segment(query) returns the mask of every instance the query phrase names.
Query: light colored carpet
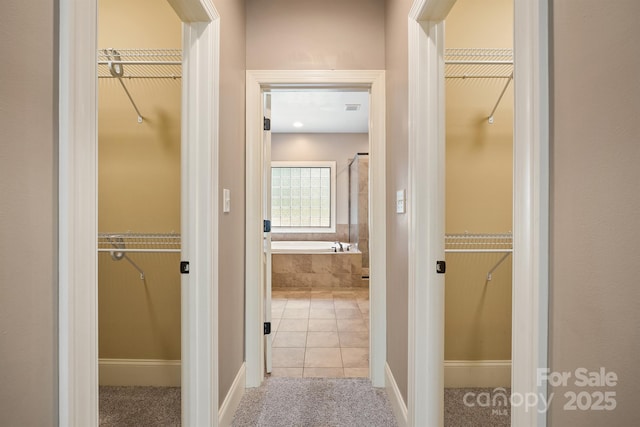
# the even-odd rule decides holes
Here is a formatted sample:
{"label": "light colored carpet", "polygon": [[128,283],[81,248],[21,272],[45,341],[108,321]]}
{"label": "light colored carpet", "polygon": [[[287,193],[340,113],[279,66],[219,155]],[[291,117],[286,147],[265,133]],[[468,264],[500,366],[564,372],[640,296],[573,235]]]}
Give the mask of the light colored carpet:
{"label": "light colored carpet", "polygon": [[384,389],[374,389],[368,379],[294,378],[269,378],[261,387],[247,390],[235,415],[232,426],[237,427],[284,427],[288,426],[323,427],[348,427],[364,426],[368,427],[385,426],[393,427],[397,425]]}
{"label": "light colored carpet", "polygon": [[118,387],[100,386],[99,391],[99,420],[100,426],[109,427],[126,427],[130,426],[141,427],[177,427],[181,425],[181,400],[179,387]]}
{"label": "light colored carpet", "polygon": [[[236,427],[273,426],[283,427],[290,426],[337,426],[396,426],[385,391],[373,388],[367,379],[309,379],[271,378],[262,387],[247,390],[232,424]],[[179,388],[167,387],[100,387],[100,426],[111,427],[139,426],[144,427],[180,427],[181,406]],[[470,392],[477,396],[481,393],[491,393],[493,389],[445,389],[445,427],[494,427],[510,425],[510,407],[466,406],[464,396]],[[467,402],[479,402],[472,398],[466,398]]]}
{"label": "light colored carpet", "polygon": [[[498,400],[493,399],[496,389],[486,388],[445,388],[444,423],[444,427],[495,427],[510,426],[510,407],[500,406],[483,406],[490,402],[503,403]],[[488,400],[482,397],[482,394],[492,397]],[[510,389],[506,389],[504,393],[508,396],[510,393]],[[471,394],[465,399],[466,393]],[[474,406],[465,405],[465,401],[469,404]]]}

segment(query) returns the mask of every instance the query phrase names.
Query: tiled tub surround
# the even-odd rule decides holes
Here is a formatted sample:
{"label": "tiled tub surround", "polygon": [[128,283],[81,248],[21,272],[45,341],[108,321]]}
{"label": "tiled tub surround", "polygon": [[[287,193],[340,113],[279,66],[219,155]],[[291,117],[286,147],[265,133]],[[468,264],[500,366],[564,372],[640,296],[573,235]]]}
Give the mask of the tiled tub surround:
{"label": "tiled tub surround", "polygon": [[362,254],[358,252],[329,252],[325,253],[272,253],[272,287],[306,287],[321,288],[368,287],[368,282],[362,280]]}
{"label": "tiled tub surround", "polygon": [[368,289],[358,288],[341,288],[329,289],[290,287],[292,288],[274,288],[272,292],[272,303],[273,363],[272,376],[297,377],[367,377],[369,362],[369,298]]}

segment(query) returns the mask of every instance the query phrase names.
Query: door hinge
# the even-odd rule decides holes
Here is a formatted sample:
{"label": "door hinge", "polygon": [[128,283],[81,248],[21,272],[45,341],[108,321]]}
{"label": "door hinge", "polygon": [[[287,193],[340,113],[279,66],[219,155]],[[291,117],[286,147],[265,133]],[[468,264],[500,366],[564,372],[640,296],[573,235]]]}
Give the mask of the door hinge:
{"label": "door hinge", "polygon": [[268,131],[272,130],[271,129],[271,119],[264,117],[263,126],[263,130]]}
{"label": "door hinge", "polygon": [[263,232],[268,233],[266,232],[271,232],[271,221],[266,219],[264,220],[263,221]]}
{"label": "door hinge", "polygon": [[181,261],[180,264],[180,273],[183,274],[189,274],[189,262],[187,261]]}
{"label": "door hinge", "polygon": [[436,264],[436,273],[440,274],[444,274],[446,271],[446,262],[444,261],[437,261]]}
{"label": "door hinge", "polygon": [[271,322],[265,322],[264,325],[264,335],[269,335],[271,332]]}

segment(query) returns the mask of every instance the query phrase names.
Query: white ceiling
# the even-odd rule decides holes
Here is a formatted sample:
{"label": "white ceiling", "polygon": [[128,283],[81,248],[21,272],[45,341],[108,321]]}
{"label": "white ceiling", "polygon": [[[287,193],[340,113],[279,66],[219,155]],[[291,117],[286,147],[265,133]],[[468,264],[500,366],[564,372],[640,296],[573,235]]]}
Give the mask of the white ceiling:
{"label": "white ceiling", "polygon": [[[319,90],[313,90],[295,91],[289,90],[287,91],[272,91],[272,113],[271,130],[275,133],[368,133],[369,107],[369,93],[365,91],[354,92]],[[355,104],[360,105],[358,111],[346,111],[346,104]],[[294,122],[302,123],[302,127],[293,127]]]}

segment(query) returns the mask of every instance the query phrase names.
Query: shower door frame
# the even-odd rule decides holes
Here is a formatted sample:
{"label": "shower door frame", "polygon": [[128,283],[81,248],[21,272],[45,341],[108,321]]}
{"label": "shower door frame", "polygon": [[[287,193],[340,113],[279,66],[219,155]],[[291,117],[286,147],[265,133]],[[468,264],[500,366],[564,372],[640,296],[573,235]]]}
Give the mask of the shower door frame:
{"label": "shower door frame", "polygon": [[[83,427],[98,425],[97,256],[97,1],[60,0],[59,19],[59,55],[58,262],[58,425]],[[181,276],[182,325],[182,425],[218,425],[218,334],[217,330],[218,294],[217,262],[218,258],[218,123],[220,18],[211,0],[168,0],[183,23],[183,57],[181,187],[182,259],[191,262],[190,273]]]}

